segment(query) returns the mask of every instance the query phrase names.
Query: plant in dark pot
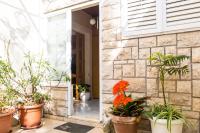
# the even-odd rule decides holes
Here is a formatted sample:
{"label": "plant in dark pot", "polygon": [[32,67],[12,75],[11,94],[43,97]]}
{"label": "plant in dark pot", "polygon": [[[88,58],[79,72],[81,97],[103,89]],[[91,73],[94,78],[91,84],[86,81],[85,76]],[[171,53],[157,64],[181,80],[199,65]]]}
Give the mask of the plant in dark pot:
{"label": "plant in dark pot", "polygon": [[132,99],[131,96],[127,96],[125,92],[127,89],[128,85],[129,85],[127,81],[119,81],[113,88],[113,94],[115,97],[114,101],[113,102],[113,106],[111,109],[111,113],[110,111],[112,121],[114,125],[115,132],[118,133],[137,133],[137,126],[141,119],[141,115],[143,114],[144,110],[145,104],[147,97],[136,99]]}
{"label": "plant in dark pot", "polygon": [[15,77],[15,74],[11,66],[7,61],[0,59],[0,133],[7,133],[11,131],[12,121],[13,119],[13,115],[15,111],[14,100],[16,96],[16,94],[13,90],[13,85],[10,77]]}
{"label": "plant in dark pot", "polygon": [[165,91],[165,80],[166,76],[181,75],[183,75],[189,72],[188,65],[182,65],[181,63],[190,57],[183,55],[166,55],[159,53],[153,53],[149,59],[151,61],[152,65],[153,66],[158,68],[159,75],[158,79],[159,78],[161,86],[163,96],[164,104],[156,104],[150,107],[148,111],[147,110],[147,115],[150,119],[151,123],[152,133],[182,133],[182,128],[184,123],[188,125],[189,124],[180,110],[179,110],[173,106],[167,103]]}
{"label": "plant in dark pot", "polygon": [[47,82],[50,80],[50,73],[54,71],[54,70],[47,61],[42,58],[43,57],[37,58],[29,53],[25,55],[23,66],[21,67],[20,71],[16,71],[17,75],[15,79],[13,79],[17,86],[15,90],[16,91],[18,96],[17,102],[18,112],[19,110],[20,121],[21,127],[25,129],[30,129],[37,128],[41,126],[41,120],[44,103],[50,100],[50,97],[46,88],[42,86],[42,83]]}
{"label": "plant in dark pot", "polygon": [[79,84],[78,87],[78,89],[80,93],[80,97],[81,101],[85,102],[89,100],[90,98],[90,88],[89,90],[90,86],[91,85],[85,84]]}

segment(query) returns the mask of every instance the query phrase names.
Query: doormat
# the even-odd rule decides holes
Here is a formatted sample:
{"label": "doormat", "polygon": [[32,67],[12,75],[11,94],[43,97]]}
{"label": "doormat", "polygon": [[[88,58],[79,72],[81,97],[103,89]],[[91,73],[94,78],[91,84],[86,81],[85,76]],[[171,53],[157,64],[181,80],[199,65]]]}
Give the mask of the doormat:
{"label": "doormat", "polygon": [[82,125],[74,123],[73,123],[67,122],[69,123],[66,123],[55,128],[54,129],[63,131],[71,133],[86,133],[94,128],[93,126]]}

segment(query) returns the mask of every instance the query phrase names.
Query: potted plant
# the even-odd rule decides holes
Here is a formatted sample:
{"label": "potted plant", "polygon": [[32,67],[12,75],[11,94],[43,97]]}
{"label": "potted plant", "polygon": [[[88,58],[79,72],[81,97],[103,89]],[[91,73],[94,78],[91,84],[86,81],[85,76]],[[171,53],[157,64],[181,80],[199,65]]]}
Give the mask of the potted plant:
{"label": "potted plant", "polygon": [[185,118],[181,112],[181,111],[177,109],[173,106],[168,104],[166,100],[165,89],[165,81],[166,75],[172,76],[173,75],[183,75],[189,72],[188,65],[181,66],[183,65],[181,63],[190,57],[183,55],[166,55],[159,53],[153,53],[149,59],[153,65],[153,66],[158,68],[159,74],[159,78],[161,85],[164,103],[164,105],[160,104],[156,104],[150,107],[150,108],[147,112],[147,114],[150,119],[151,123],[152,133],[182,133],[182,128],[184,123],[187,123]]}
{"label": "potted plant", "polygon": [[127,89],[128,85],[129,85],[127,81],[119,81],[118,83],[114,85],[113,90],[113,94],[115,97],[114,101],[113,102],[113,106],[111,109],[111,118],[114,125],[115,132],[118,133],[137,133],[137,126],[141,119],[141,115],[144,111],[145,102],[147,98],[146,97],[138,99],[133,100],[130,95],[128,97],[125,92]]}
{"label": "potted plant", "polygon": [[80,97],[81,101],[85,102],[89,100],[90,98],[90,88],[89,90],[90,85],[86,84],[81,84],[77,86],[79,87],[78,88],[80,93]]}
{"label": "potted plant", "polygon": [[13,118],[13,113],[14,115],[15,109],[13,103],[14,100],[13,100],[16,95],[13,92],[13,87],[9,77],[13,77],[15,76],[14,72],[8,62],[1,59],[0,62],[0,96],[0,132],[3,133],[7,133],[11,131],[11,127]]}
{"label": "potted plant", "polygon": [[20,118],[19,117],[20,120],[21,128],[27,129],[31,129],[40,127],[41,125],[41,120],[43,109],[44,103],[49,100],[50,100],[50,98],[47,91],[45,90],[46,88],[42,86],[42,82],[48,82],[50,76],[50,72],[54,70],[49,64],[49,63],[42,58],[36,58],[29,53],[25,55],[25,57],[24,62],[22,67],[21,67],[20,71],[16,71],[16,76],[13,80],[16,85],[15,92],[17,92],[18,99],[17,100],[17,105]]}

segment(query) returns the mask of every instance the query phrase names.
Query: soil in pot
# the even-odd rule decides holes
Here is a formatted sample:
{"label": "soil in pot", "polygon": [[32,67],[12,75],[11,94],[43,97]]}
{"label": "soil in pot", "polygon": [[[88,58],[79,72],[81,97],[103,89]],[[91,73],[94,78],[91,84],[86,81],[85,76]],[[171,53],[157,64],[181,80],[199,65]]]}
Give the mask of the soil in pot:
{"label": "soil in pot", "polygon": [[137,133],[138,125],[139,121],[140,123],[141,118],[139,117],[126,117],[112,116],[112,121],[114,125],[114,128],[116,133]]}
{"label": "soil in pot", "polygon": [[[154,117],[152,121],[152,119],[150,119],[151,123],[152,133],[178,133],[182,133],[183,123],[181,120],[172,120],[171,127],[171,132],[167,129],[167,120],[165,119],[158,119],[157,121]],[[156,121],[155,123],[155,119]]]}
{"label": "soil in pot", "polygon": [[43,104],[38,104],[40,105],[29,106],[25,106],[19,107],[20,120],[21,128],[26,129],[32,129],[41,127],[41,120],[42,116]]}
{"label": "soil in pot", "polygon": [[8,111],[4,113],[0,113],[0,133],[7,133],[11,132],[12,127],[12,123],[13,115],[15,111],[14,109],[12,110],[8,110]]}

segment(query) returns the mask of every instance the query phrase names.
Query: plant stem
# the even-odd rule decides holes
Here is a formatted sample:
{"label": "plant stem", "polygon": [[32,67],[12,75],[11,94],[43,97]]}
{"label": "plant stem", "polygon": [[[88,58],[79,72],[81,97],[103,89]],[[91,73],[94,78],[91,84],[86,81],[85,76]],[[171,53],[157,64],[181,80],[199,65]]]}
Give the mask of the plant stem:
{"label": "plant stem", "polygon": [[165,92],[165,87],[164,82],[165,84],[164,77],[164,70],[161,69],[160,76],[160,78],[162,89],[163,96],[164,102],[165,107],[167,103],[166,101]]}

